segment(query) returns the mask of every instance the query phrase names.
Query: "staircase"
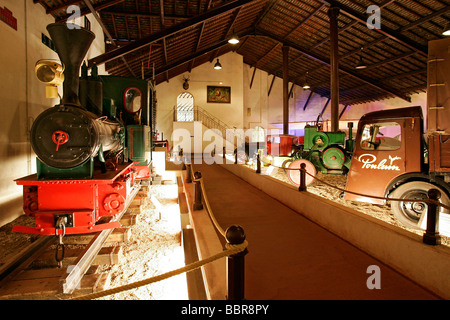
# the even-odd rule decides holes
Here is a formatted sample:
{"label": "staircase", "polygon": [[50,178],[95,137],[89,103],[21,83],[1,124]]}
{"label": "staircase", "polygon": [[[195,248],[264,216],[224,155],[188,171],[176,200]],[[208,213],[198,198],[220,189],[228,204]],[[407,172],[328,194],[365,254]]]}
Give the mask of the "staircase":
{"label": "staircase", "polygon": [[[179,122],[200,121],[207,129],[214,129],[219,131],[222,136],[226,141],[227,138],[226,132],[228,128],[230,131],[235,129],[211,114],[202,108],[197,106],[191,106],[177,107],[175,106],[173,110],[174,122],[181,121]],[[234,136],[231,136],[229,142],[234,143]]]}

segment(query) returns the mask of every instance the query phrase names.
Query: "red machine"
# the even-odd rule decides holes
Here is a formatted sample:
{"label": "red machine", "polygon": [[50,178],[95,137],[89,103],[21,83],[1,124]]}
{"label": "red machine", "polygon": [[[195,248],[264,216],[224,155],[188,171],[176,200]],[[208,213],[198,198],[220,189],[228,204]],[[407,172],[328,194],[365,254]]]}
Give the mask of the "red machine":
{"label": "red machine", "polygon": [[273,136],[269,134],[266,139],[266,151],[268,155],[275,156],[286,157],[291,156],[292,152],[292,146],[295,145],[303,144],[303,141],[298,141],[304,137],[299,137],[291,135],[277,135]]}
{"label": "red machine", "polygon": [[24,186],[23,198],[25,214],[35,218],[35,227],[15,226],[12,231],[35,234],[48,235],[57,235],[64,231],[55,229],[56,221],[62,217],[66,217],[65,234],[72,234],[96,232],[106,229],[121,227],[119,222],[108,222],[106,218],[121,213],[131,200],[130,194],[133,190],[135,178],[135,171],[132,163],[118,166],[118,171],[97,172],[94,179],[76,180],[38,180],[36,174],[16,180],[16,184]]}

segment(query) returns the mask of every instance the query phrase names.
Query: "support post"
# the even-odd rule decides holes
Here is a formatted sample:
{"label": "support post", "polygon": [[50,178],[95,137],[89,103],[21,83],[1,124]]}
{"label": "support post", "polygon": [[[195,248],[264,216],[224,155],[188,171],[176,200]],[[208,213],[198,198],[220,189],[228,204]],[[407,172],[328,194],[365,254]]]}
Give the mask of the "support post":
{"label": "support post", "polygon": [[[227,257],[227,300],[245,300],[245,293],[244,295],[245,287],[245,256],[248,252],[247,247],[245,250],[236,254]],[[245,241],[245,233],[242,227],[235,225],[229,227],[226,231],[226,239],[228,243],[236,245],[241,244]]]}
{"label": "support post", "polygon": [[305,163],[301,163],[300,168],[301,166],[300,173],[300,180],[299,191],[305,191],[307,190],[306,183],[306,165]]}
{"label": "support post", "polygon": [[[441,245],[441,238],[438,231],[439,221],[439,206],[433,203],[428,203],[427,216],[427,224],[426,231],[423,236],[423,243],[430,245]],[[431,200],[437,201],[440,199],[441,195],[440,191],[436,189],[429,189],[428,192],[428,199]]]}
{"label": "support post", "polygon": [[191,172],[191,164],[186,164],[186,177],[185,179],[186,183],[192,183]]}
{"label": "support post", "polygon": [[257,166],[256,173],[259,174],[261,173],[261,164],[260,155],[258,151],[257,158]]}
{"label": "support post", "polygon": [[330,68],[331,72],[330,79],[330,85],[331,93],[330,91],[331,105],[331,131],[336,133],[339,129],[339,61],[338,38],[338,18],[340,9],[336,7],[330,7],[328,14],[330,21]]}
{"label": "support post", "polygon": [[289,51],[290,47],[286,46],[282,46],[283,60],[283,134],[288,135],[289,133],[289,96],[288,81],[289,83],[288,74],[288,65]]}
{"label": "support post", "polygon": [[[203,209],[202,198],[201,181],[194,181],[194,197],[193,210],[196,211],[201,210]],[[194,173],[194,179],[199,180],[197,179],[201,179],[202,175],[201,173],[197,171],[197,172]]]}

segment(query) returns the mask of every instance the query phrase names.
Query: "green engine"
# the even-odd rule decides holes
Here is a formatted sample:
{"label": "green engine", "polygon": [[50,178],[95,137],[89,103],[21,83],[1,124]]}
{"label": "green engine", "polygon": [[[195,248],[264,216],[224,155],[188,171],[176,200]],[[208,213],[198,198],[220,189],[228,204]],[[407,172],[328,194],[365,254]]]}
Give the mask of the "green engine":
{"label": "green engine", "polygon": [[305,159],[311,162],[316,168],[320,172],[324,174],[345,174],[349,169],[354,145],[354,141],[352,138],[352,123],[349,123],[349,137],[347,140],[345,132],[327,132],[319,131],[317,126],[308,125],[305,127],[304,142],[303,148],[299,148],[295,154],[293,159]]}

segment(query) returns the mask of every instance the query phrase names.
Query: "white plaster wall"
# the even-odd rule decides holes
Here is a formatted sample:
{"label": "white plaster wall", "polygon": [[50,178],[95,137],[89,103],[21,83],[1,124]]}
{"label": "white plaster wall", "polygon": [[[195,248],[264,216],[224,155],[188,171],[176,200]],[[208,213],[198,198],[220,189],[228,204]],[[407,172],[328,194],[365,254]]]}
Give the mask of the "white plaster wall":
{"label": "white plaster wall", "polygon": [[[253,81],[251,89],[250,85],[254,70],[248,65],[244,65],[244,91],[245,95],[244,100],[244,128],[253,128],[256,126],[261,126],[265,129],[279,129],[282,133],[283,125],[283,78],[276,77],[269,95],[268,92],[271,86],[273,76],[264,71],[257,69]],[[325,105],[328,99],[317,94],[313,95],[306,109],[302,110],[311,92],[295,85],[292,92],[292,96],[289,100],[289,130],[290,134],[303,135],[303,129],[306,123],[315,121]],[[324,119],[330,119],[330,109],[328,105],[323,115]],[[292,83],[289,83],[288,87],[290,91]]]}
{"label": "white plaster wall", "polygon": [[[0,2],[0,7],[9,9],[17,20],[17,31],[0,21],[0,41],[3,45],[0,55],[0,99],[1,103],[0,132],[0,171],[0,227],[22,214],[22,187],[16,185],[14,179],[20,178],[36,172],[35,157],[29,141],[29,132],[33,119],[44,110],[58,103],[59,99],[45,99],[45,85],[39,82],[35,76],[34,71],[35,63],[41,59],[58,59],[57,54],[42,43],[41,38],[42,33],[49,35],[46,29],[47,25],[55,22],[53,17],[45,13],[45,9],[40,5],[27,0],[5,0]],[[100,27],[92,16],[87,16],[91,22],[92,31],[98,34],[88,55],[92,57],[104,52],[104,43],[103,34]],[[104,73],[104,67],[100,67],[99,72]],[[62,94],[61,86],[58,91]]]}
{"label": "white plaster wall", "polygon": [[[211,63],[206,63],[193,69],[190,73],[183,74],[171,79],[167,82],[160,83],[156,86],[157,108],[157,114],[156,129],[160,134],[163,133],[163,138],[169,140],[171,149],[174,145],[171,141],[171,137],[173,130],[173,110],[177,103],[177,99],[178,95],[184,92],[183,85],[183,77],[190,77],[188,92],[192,94],[194,98],[194,105],[202,108],[212,115],[218,118],[230,127],[243,128],[243,98],[244,94],[243,75],[243,59],[241,55],[234,53],[228,53],[218,57],[222,66],[222,70],[213,70],[216,59]],[[231,86],[231,103],[207,103],[206,89],[208,85],[225,86]]]}
{"label": "white plaster wall", "polygon": [[[243,68],[244,74],[244,128],[253,128],[256,126],[261,126],[265,129],[273,129],[278,128],[282,133],[283,125],[283,79],[276,77],[269,96],[268,93],[273,77],[264,71],[257,69],[253,81],[251,89],[250,85],[254,69],[245,64]],[[313,95],[305,110],[303,109],[311,91],[295,85],[289,103],[289,133],[295,135],[302,136],[305,124],[315,122],[318,116],[322,111],[328,99],[317,94]],[[413,106],[421,106],[423,111],[424,119],[426,116],[427,94],[425,93],[411,95],[412,100],[411,103],[399,98],[394,98],[361,104],[348,106],[340,119],[339,128],[346,132],[348,122],[354,122],[354,132],[356,132],[358,120],[366,113],[374,111]],[[329,103],[322,116],[324,123],[324,131],[331,127],[330,121],[331,117],[331,109]],[[342,103],[339,107],[340,112],[345,109]],[[289,83],[289,90],[293,84]]]}
{"label": "white plaster wall", "polygon": [[253,128],[256,126],[260,126],[267,130],[269,121],[268,104],[268,97],[267,93],[270,85],[267,80],[267,73],[261,70],[257,69],[256,70],[251,89],[250,85],[254,70],[255,69],[246,64],[243,66],[244,78],[244,128]]}
{"label": "white plaster wall", "polygon": [[[411,102],[408,102],[400,98],[393,98],[372,102],[361,104],[353,105],[348,107],[344,113],[341,119],[346,121],[350,121],[359,120],[360,117],[366,113],[375,111],[392,109],[408,107],[413,106],[421,106],[424,118],[424,120],[426,119],[427,111],[427,93],[420,93],[418,94],[413,94],[411,97]],[[426,120],[424,122],[425,131],[426,129]]]}

